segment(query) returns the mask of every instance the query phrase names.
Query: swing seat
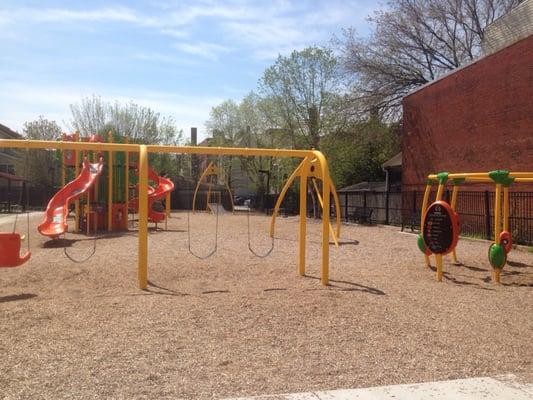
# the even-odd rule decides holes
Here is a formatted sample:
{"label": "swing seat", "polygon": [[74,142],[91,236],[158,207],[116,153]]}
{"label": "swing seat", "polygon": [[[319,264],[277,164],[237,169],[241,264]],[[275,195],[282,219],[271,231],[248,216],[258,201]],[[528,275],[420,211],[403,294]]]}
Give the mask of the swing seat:
{"label": "swing seat", "polygon": [[0,232],[0,268],[6,268],[17,267],[23,264],[28,261],[31,256],[31,253],[28,249],[21,257],[20,253],[21,245],[22,240],[20,234],[16,233],[6,232]]}

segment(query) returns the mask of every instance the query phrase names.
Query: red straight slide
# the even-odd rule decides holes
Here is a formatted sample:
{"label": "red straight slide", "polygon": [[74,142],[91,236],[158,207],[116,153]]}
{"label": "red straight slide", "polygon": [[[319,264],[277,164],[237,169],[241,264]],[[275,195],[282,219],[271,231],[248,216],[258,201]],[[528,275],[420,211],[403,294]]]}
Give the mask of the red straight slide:
{"label": "red straight slide", "polygon": [[98,176],[102,173],[103,167],[103,159],[98,163],[90,163],[84,158],[82,170],[78,177],[67,184],[52,197],[46,209],[43,222],[38,227],[38,231],[43,235],[56,239],[67,230],[67,220],[69,204],[77,199],[93,186]]}

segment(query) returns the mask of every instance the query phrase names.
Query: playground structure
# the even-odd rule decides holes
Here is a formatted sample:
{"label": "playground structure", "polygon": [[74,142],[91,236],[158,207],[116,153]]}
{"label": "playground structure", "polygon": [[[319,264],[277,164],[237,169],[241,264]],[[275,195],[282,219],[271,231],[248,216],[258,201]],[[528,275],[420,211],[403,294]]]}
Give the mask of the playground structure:
{"label": "playground structure", "polygon": [[[499,283],[502,270],[507,262],[507,256],[512,249],[512,237],[509,224],[510,209],[509,198],[509,188],[514,183],[533,183],[533,172],[512,172],[505,170],[495,170],[487,173],[452,173],[444,172],[429,175],[424,194],[421,215],[421,233],[418,237],[418,247],[424,254],[426,266],[430,267],[430,255],[435,253],[436,267],[436,279],[440,282],[443,276],[443,255],[452,253],[454,263],[458,264],[455,248],[457,244],[460,229],[459,215],[456,211],[457,200],[460,186],[465,183],[489,183],[495,185],[494,214],[494,241],[489,248],[488,253],[489,262],[493,269],[491,278],[494,282]],[[451,183],[453,187],[450,204],[442,200],[446,183]],[[438,184],[435,202],[428,206],[432,185]]]}
{"label": "playground structure", "polygon": [[[131,159],[135,153],[119,152],[108,152],[104,154],[88,150],[81,151],[69,149],[61,151],[62,186],[65,187],[69,175],[76,179],[80,174],[79,170],[80,158],[92,158],[93,162],[101,158],[103,165],[101,171],[89,185],[83,193],[88,192],[85,199],[81,197],[82,192],[74,198],[68,199],[75,202],[75,232],[82,228],[89,234],[92,225],[93,230],[121,231],[128,229],[128,216],[130,212],[137,213],[138,205],[137,196],[131,194],[137,191],[137,186],[133,184],[138,178],[129,173],[133,168],[138,176],[137,166]],[[175,188],[171,181],[158,175],[154,170],[149,169],[149,180],[155,184],[148,187],[149,205],[149,221],[156,223],[163,221],[170,213],[170,193]],[[71,135],[63,135],[63,141],[98,143],[104,143],[105,139],[97,134],[81,138],[77,132]],[[164,213],[154,209],[154,203],[163,199],[167,200],[167,208]],[[128,139],[108,133],[107,140],[110,144],[120,139],[127,144]],[[55,235],[48,235],[54,238],[64,232],[64,230]],[[69,212],[64,201],[66,213]],[[40,230],[42,234],[47,234]]]}
{"label": "playground structure", "polygon": [[[298,174],[301,179],[300,197],[305,199],[307,178],[310,174],[321,178],[323,182],[321,195],[323,211],[321,235],[322,258],[321,267],[321,283],[327,286],[329,282],[329,244],[330,220],[329,215],[331,190],[332,186],[327,161],[321,152],[314,150],[295,150],[242,148],[170,146],[158,145],[143,145],[124,143],[105,143],[98,141],[85,142],[75,141],[61,141],[57,142],[49,141],[17,140],[1,139],[0,147],[31,149],[56,149],[73,152],[76,161],[81,151],[90,152],[108,152],[108,166],[112,165],[113,154],[117,152],[124,152],[126,156],[126,167],[129,162],[129,153],[138,154],[138,174],[139,178],[138,193],[139,230],[138,241],[138,280],[140,289],[146,289],[148,282],[148,238],[149,204],[149,175],[148,154],[153,153],[171,153],[194,154],[249,156],[293,157],[303,159],[303,164],[309,168],[301,168]],[[305,275],[306,257],[306,202],[301,200],[300,205],[299,238],[299,275]],[[107,191],[109,201],[107,205],[112,212],[113,189]],[[107,213],[108,230],[112,229],[112,213]],[[108,178],[112,189],[113,169],[108,167],[110,171]],[[128,183],[127,172],[127,166],[125,179]],[[167,200],[167,209],[171,203]]]}

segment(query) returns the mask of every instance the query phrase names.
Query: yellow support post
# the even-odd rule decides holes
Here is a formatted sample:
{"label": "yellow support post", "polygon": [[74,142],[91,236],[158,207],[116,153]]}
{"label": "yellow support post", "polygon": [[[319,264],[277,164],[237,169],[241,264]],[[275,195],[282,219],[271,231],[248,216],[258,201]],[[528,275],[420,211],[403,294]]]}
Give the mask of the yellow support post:
{"label": "yellow support post", "polygon": [[[62,186],[63,188],[66,184],[66,174],[65,155],[65,150],[63,149],[61,149],[61,172]],[[62,140],[66,139],[65,138],[65,133],[62,133]]]}
{"label": "yellow support post", "polygon": [[508,231],[509,231],[509,215],[510,211],[509,198],[509,188],[510,187],[507,186],[503,187],[503,230]]}
{"label": "yellow support post", "polygon": [[[129,154],[130,154],[127,150],[125,153],[125,190],[124,196],[125,195],[125,217],[128,221],[129,217]],[[129,144],[129,140],[128,137],[125,137],[125,144]],[[127,230],[129,226],[127,222],[126,227]]]}
{"label": "yellow support post", "polygon": [[[322,190],[323,188],[322,198],[323,196],[322,231],[322,257],[321,280],[322,285],[329,285],[329,245],[330,205],[330,184],[324,184]],[[318,151],[313,151],[319,163],[321,170],[323,182],[327,183],[330,180],[329,175],[329,171],[327,162],[323,154]]]}
{"label": "yellow support post", "polygon": [[[443,258],[441,254],[437,254],[435,255],[436,263],[436,278],[438,282],[442,282],[443,272],[443,264],[442,260]],[[436,200],[437,201],[441,201],[444,190],[444,184],[439,183],[437,191]]]}
{"label": "yellow support post", "polygon": [[139,288],[143,290],[147,289],[148,277],[148,155],[146,145],[140,145],[139,160],[139,232],[139,238],[138,245],[139,249],[138,258],[138,272]]}
{"label": "yellow support post", "polygon": [[[318,187],[314,179],[312,181],[315,192],[320,205],[324,211],[323,201]],[[329,225],[329,229],[336,247],[340,247],[338,242],[336,233],[330,223]],[[328,184],[330,183],[323,181],[323,185]],[[337,214],[338,216],[338,212],[337,210]]]}
{"label": "yellow support post", "polygon": [[[302,277],[305,275],[306,263],[306,232],[307,210],[307,171],[309,167],[309,159],[306,157],[297,169],[298,170],[301,165],[300,184],[300,209],[299,238],[299,273]],[[273,223],[271,226],[271,236],[273,236]],[[273,217],[276,213],[276,210],[273,211]]]}
{"label": "yellow support post", "polygon": [[168,228],[168,226],[167,222],[170,217],[171,209],[171,192],[168,192],[165,197],[165,212],[166,216],[165,221],[165,230],[169,229]]}
{"label": "yellow support post", "polygon": [[[108,196],[107,219],[108,231],[111,232],[112,230],[112,225],[113,217],[112,213],[113,199],[113,152],[111,149],[108,153],[109,157],[108,158]],[[111,143],[113,142],[112,132],[108,132],[108,142]]]}
{"label": "yellow support post", "polygon": [[[452,193],[451,206],[452,210],[455,211],[456,209],[457,199],[458,195],[459,187],[458,185],[454,185]],[[452,259],[454,264],[459,264],[458,260],[457,259],[456,249],[454,247],[452,254]]]}
{"label": "yellow support post", "polygon": [[[502,184],[496,184],[495,194],[494,211],[494,236],[495,234],[494,242],[499,245],[500,244],[501,222],[501,198]],[[498,268],[493,268],[493,281],[500,284],[500,276],[501,270]]]}
{"label": "yellow support post", "polygon": [[[75,200],[75,231],[77,232],[79,231],[80,223],[79,225],[80,219],[80,204],[79,200]],[[75,175],[74,179],[76,179],[78,176],[80,172],[79,154],[79,150],[77,148],[74,152],[75,168]],[[75,141],[79,141],[80,138],[78,133],[77,132],[74,138]]]}
{"label": "yellow support post", "polygon": [[[277,200],[273,211],[272,216],[270,227],[270,236],[273,237],[274,235],[275,223],[276,217],[282,202],[288,190],[292,184],[296,177],[301,176],[303,168],[305,163],[305,158],[298,166],[291,175],[288,179],[279,195]],[[305,173],[307,177],[307,170]]]}
{"label": "yellow support post", "polygon": [[[423,235],[423,229],[424,221],[428,206],[430,193],[431,191],[431,183],[428,182],[426,185],[423,200],[421,214],[421,222],[420,231]],[[430,259],[429,255],[425,254],[424,255],[425,263],[428,268],[430,267]]]}

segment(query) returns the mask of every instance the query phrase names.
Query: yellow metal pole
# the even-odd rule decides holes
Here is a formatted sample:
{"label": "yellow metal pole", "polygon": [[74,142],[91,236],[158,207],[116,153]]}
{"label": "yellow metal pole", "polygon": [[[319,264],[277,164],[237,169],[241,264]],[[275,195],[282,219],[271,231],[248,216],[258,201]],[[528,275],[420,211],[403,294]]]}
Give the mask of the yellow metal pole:
{"label": "yellow metal pole", "polygon": [[[313,179],[312,178],[313,187],[317,196],[317,198],[321,207],[323,208],[323,201],[318,187],[315,180]],[[338,247],[339,246],[336,234],[332,227],[330,222],[329,226],[330,234],[331,234],[336,247]],[[326,184],[323,180],[323,185]]]}
{"label": "yellow metal pole", "polygon": [[148,158],[147,147],[144,145],[140,145],[139,160],[139,240],[138,245],[139,249],[138,258],[138,272],[139,288],[143,290],[147,288],[148,276],[148,192]]}
{"label": "yellow metal pole", "polygon": [[205,177],[206,177],[212,166],[212,162],[210,162],[208,166],[203,172],[199,179],[198,180],[193,196],[192,207],[192,211],[193,215],[195,212],[196,206],[195,208],[197,194],[200,188],[201,184],[201,183]]}
{"label": "yellow metal pole", "polygon": [[339,198],[334,184],[329,178],[328,182],[324,181],[325,182],[330,186],[330,190],[333,195],[335,205],[336,221],[336,237],[338,238],[340,237],[341,221],[341,211]]}
{"label": "yellow metal pole", "polygon": [[[79,231],[80,213],[80,203],[78,199],[75,202],[75,231],[77,232]],[[75,168],[75,179],[77,178],[80,172],[79,159],[79,150],[76,149],[74,152]],[[74,137],[74,141],[79,141],[80,137],[79,138],[79,133],[76,133]]]}
{"label": "yellow metal pole", "polygon": [[166,216],[165,221],[165,230],[169,229],[168,228],[168,226],[167,222],[170,217],[171,209],[170,204],[171,206],[171,194],[172,193],[168,192],[165,197],[165,212]]}
{"label": "yellow metal pole", "polygon": [[87,204],[85,210],[86,214],[86,234],[89,235],[90,233],[90,194],[90,190],[91,189],[87,190]]}
{"label": "yellow metal pole", "polygon": [[[423,200],[421,214],[421,222],[420,231],[423,235],[423,229],[424,221],[428,206],[430,193],[431,191],[431,183],[428,182],[426,185]],[[427,267],[430,267],[430,259],[429,255],[425,254],[424,255],[425,263]]]}
{"label": "yellow metal pole", "polygon": [[209,204],[211,195],[211,191],[213,180],[213,176],[211,175],[209,179],[208,191],[207,194],[206,207],[206,211],[210,210],[209,209]]}
{"label": "yellow metal pole", "polygon": [[[442,282],[443,272],[443,265],[442,258],[443,258],[441,254],[437,254],[435,255],[436,263],[436,278],[438,282]],[[436,201],[442,200],[442,196],[444,191],[444,184],[439,184],[437,190]]]}
{"label": "yellow metal pole", "polygon": [[[454,184],[452,193],[451,206],[452,210],[456,211],[457,198],[458,196],[459,186]],[[452,254],[452,259],[454,264],[459,264],[459,263],[457,259],[456,249],[454,247]]]}
{"label": "yellow metal pole", "polygon": [[[321,281],[323,285],[329,285],[329,233],[330,215],[329,217],[330,209],[330,186],[326,184],[322,187],[323,206],[322,229],[322,266]],[[322,153],[318,151],[313,151],[320,164],[323,180],[328,181],[329,179],[329,171],[327,161]]]}
{"label": "yellow metal pole", "polygon": [[[300,211],[299,238],[299,273],[301,276],[305,276],[306,262],[306,232],[307,210],[307,173],[309,166],[309,159],[306,157],[297,169],[301,169],[300,178]],[[273,234],[273,224],[271,227],[271,237]],[[274,211],[273,216],[277,213]],[[288,183],[290,186],[290,179]]]}
{"label": "yellow metal pole", "polygon": [[[502,184],[496,184],[495,194],[494,211],[494,242],[499,245],[500,244],[501,222],[501,194]],[[499,268],[493,268],[493,278],[494,282],[499,283],[500,281],[500,272],[501,272]]]}
{"label": "yellow metal pole", "polygon": [[[272,216],[270,227],[270,236],[273,237],[274,235],[275,223],[276,217],[282,202],[288,190],[292,184],[296,177],[301,176],[305,162],[305,158],[298,166],[291,175],[286,182],[277,200],[273,211]],[[309,160],[306,161],[309,163]]]}
{"label": "yellow metal pole", "polygon": [[[113,150],[108,152],[109,157],[108,162],[108,196],[107,219],[108,231],[112,231],[112,225],[113,217],[112,213],[113,199]],[[108,132],[108,139],[109,143],[113,143],[113,137],[112,132]]]}
{"label": "yellow metal pole", "polygon": [[[125,198],[125,216],[128,221],[129,217],[129,153],[127,150],[125,153],[126,160],[125,158],[125,194],[124,192]],[[128,137],[125,137],[125,142],[127,145],[129,141]],[[126,225],[126,229],[128,229],[128,222]]]}
{"label": "yellow metal pole", "polygon": [[503,187],[503,230],[508,231],[509,231],[509,215],[510,211],[509,196],[509,188],[510,187],[507,186]]}
{"label": "yellow metal pole", "polygon": [[435,255],[436,265],[436,270],[437,268],[436,276],[436,280],[439,282],[441,282],[443,277],[443,264],[442,260],[443,260],[442,254],[437,254]]}
{"label": "yellow metal pole", "polygon": [[[63,188],[66,184],[66,174],[65,155],[65,150],[63,149],[61,149],[61,162],[62,186]],[[63,132],[62,136],[62,140],[66,139],[65,138],[65,134]]]}

